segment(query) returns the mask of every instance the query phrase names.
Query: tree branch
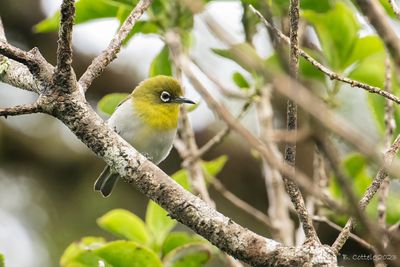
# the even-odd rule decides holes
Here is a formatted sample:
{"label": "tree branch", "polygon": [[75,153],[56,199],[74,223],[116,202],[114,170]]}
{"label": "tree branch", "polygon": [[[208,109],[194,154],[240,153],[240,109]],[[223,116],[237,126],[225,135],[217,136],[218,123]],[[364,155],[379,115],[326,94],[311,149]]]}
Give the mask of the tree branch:
{"label": "tree branch", "polygon": [[[353,87],[361,88],[371,93],[378,94],[388,99],[389,99],[398,104],[400,104],[400,98],[394,95],[389,92],[382,90],[381,88],[362,83],[345,77],[338,74],[334,72],[325,66],[320,63],[302,49],[299,49],[299,55],[306,59],[308,61],[315,67],[320,71],[327,75],[331,80],[337,80],[348,84]],[[286,43],[290,45],[290,39],[280,31],[276,28],[271,25],[262,15],[259,11],[257,11],[254,7],[250,5],[252,10],[260,19],[265,25],[269,29],[278,37]]]}
{"label": "tree branch", "polygon": [[67,90],[74,88],[73,83],[77,81],[74,72],[73,74],[72,65],[72,34],[75,11],[74,0],[63,0],[60,11],[61,15],[60,25],[58,34],[57,63],[54,75],[55,84],[60,85],[68,85],[65,87],[60,88],[67,88]]}
{"label": "tree branch", "polygon": [[[319,242],[319,240],[315,230],[312,224],[312,221],[309,215],[302,195],[297,185],[285,175],[282,176],[285,186],[285,188],[295,208],[303,228],[306,238],[313,241]],[[298,58],[299,54],[298,49],[298,26],[299,22],[300,0],[290,0],[290,7],[289,15],[290,19],[290,47],[289,70],[290,74],[293,79],[297,79],[299,65]],[[289,99],[287,101],[287,130],[290,131],[297,132],[297,105]],[[284,155],[285,161],[292,169],[294,176],[295,174],[296,150],[296,143],[287,143],[285,149],[285,153]]]}
{"label": "tree branch", "polygon": [[4,117],[6,118],[9,116],[15,116],[19,115],[36,113],[41,112],[41,108],[39,104],[37,102],[33,104],[18,105],[13,107],[7,108],[0,108],[0,117]]}
{"label": "tree branch", "polygon": [[136,22],[150,5],[153,0],[141,0],[132,11],[120,28],[118,32],[111,41],[107,48],[98,56],[93,60],[91,64],[84,73],[79,80],[79,82],[84,92],[88,89],[95,78],[99,76],[106,68],[117,56],[121,48],[123,42],[133,28]]}
{"label": "tree branch", "polygon": [[391,6],[393,10],[393,11],[398,19],[400,19],[400,9],[398,5],[396,4],[395,0],[388,0],[388,1]]}

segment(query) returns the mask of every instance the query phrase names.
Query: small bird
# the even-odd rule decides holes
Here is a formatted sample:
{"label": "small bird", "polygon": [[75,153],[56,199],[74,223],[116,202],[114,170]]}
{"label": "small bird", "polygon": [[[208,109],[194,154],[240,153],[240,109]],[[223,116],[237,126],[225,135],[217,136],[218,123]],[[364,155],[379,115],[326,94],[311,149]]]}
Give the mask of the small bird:
{"label": "small bird", "polygon": [[[174,138],[176,134],[178,125],[179,108],[182,103],[195,104],[193,101],[183,97],[183,91],[179,82],[174,78],[167,76],[160,75],[145,80],[140,83],[126,99],[119,104],[107,123],[112,128],[138,151],[150,160],[157,165],[167,157],[172,147]],[[118,179],[118,174],[113,172],[108,165],[103,171],[95,182],[94,189],[101,192],[104,197],[109,196]]]}

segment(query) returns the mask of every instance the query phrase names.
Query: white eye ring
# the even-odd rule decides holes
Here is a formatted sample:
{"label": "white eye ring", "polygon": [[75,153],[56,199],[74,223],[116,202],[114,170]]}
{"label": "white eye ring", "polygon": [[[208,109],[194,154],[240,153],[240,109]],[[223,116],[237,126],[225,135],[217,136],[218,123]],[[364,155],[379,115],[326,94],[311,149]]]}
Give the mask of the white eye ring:
{"label": "white eye ring", "polygon": [[163,91],[160,96],[160,99],[164,102],[169,102],[171,100],[171,96],[170,93],[166,92],[168,91]]}

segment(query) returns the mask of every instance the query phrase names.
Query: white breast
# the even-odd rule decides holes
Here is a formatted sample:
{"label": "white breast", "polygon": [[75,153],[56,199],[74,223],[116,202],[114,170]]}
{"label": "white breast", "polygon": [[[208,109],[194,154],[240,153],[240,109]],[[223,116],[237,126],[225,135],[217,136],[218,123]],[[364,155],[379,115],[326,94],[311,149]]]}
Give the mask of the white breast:
{"label": "white breast", "polygon": [[149,158],[153,163],[158,164],[165,159],[171,150],[174,138],[176,134],[176,129],[164,131],[155,130],[151,128],[146,124],[135,114],[131,99],[130,98],[118,107],[108,121],[109,126],[115,130],[123,138],[135,148],[139,152]]}

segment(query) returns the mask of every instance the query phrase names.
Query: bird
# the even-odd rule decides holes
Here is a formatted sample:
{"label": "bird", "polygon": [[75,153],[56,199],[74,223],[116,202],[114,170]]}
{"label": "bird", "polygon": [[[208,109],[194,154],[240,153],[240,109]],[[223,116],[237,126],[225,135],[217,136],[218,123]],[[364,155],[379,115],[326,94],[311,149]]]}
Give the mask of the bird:
{"label": "bird", "polygon": [[[108,126],[114,130],[140,153],[157,165],[165,159],[171,151],[178,126],[179,111],[181,104],[196,104],[191,100],[183,96],[183,90],[181,84],[174,78],[170,76],[158,75],[147,79],[143,81],[134,89],[130,95],[119,104],[107,122]],[[95,191],[99,191],[105,197],[110,195],[118,179],[119,175],[107,165],[95,182],[94,187]]]}

